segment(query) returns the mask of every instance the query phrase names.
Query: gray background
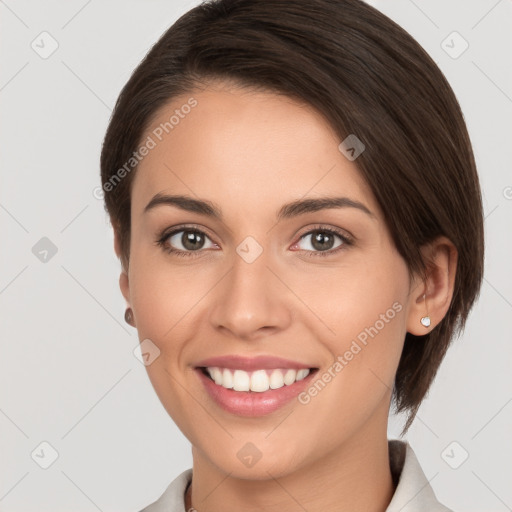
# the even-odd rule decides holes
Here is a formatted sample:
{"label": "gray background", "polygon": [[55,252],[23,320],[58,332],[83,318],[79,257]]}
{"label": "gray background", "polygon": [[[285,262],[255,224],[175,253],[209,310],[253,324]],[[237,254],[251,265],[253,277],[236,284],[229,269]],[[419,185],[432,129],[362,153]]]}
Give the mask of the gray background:
{"label": "gray background", "polygon": [[[148,49],[181,14],[199,2],[176,0],[46,1],[0,0],[1,46],[0,89],[1,108],[0,267],[0,450],[0,511],[137,511],[160,495],[173,478],[191,465],[190,445],[165,412],[151,386],[145,368],[132,353],[138,344],[136,331],[123,322],[125,304],[118,287],[120,266],[114,254],[112,231],[100,201],[92,195],[99,181],[99,155],[102,140],[117,94]],[[412,445],[440,501],[458,511],[512,511],[512,387],[511,382],[512,350],[509,320],[512,316],[511,240],[512,200],[511,145],[512,79],[511,52],[512,1],[383,0],[370,2],[403,26],[424,46],[446,75],[461,103],[472,139],[483,188],[486,217],[486,271],[481,296],[462,336],[453,344],[407,438]],[[391,417],[389,437],[398,437],[401,418]],[[57,51],[43,59],[40,54],[51,49],[52,37],[58,44]],[[456,30],[470,46],[460,55],[464,41],[451,33]],[[52,449],[59,455],[46,470],[40,466],[52,462]]]}

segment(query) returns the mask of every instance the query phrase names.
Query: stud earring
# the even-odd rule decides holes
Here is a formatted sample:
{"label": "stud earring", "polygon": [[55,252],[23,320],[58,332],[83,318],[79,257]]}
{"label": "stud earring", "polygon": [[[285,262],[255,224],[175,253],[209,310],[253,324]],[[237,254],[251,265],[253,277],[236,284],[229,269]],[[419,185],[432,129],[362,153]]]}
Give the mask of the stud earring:
{"label": "stud earring", "polygon": [[124,318],[125,318],[126,323],[127,323],[132,326],[135,326],[133,322],[133,313],[131,308],[129,307],[128,307],[125,312]]}
{"label": "stud earring", "polygon": [[426,316],[422,317],[420,320],[421,324],[426,328],[429,328],[431,324],[431,320],[429,315],[428,313],[428,309],[426,301],[426,296],[424,293],[423,298],[425,300],[425,304],[427,311],[427,312]]}

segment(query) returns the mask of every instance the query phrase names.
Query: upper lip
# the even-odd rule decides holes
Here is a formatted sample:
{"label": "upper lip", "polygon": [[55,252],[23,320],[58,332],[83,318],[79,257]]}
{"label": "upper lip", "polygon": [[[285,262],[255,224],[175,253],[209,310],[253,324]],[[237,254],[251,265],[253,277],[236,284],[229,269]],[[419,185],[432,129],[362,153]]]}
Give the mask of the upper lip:
{"label": "upper lip", "polygon": [[301,369],[306,369],[315,368],[311,365],[274,356],[266,355],[262,355],[254,357],[249,357],[238,355],[221,356],[213,357],[203,360],[196,364],[196,367],[217,367],[235,369],[239,369],[247,371],[254,371],[260,369],[274,369],[278,368]]}

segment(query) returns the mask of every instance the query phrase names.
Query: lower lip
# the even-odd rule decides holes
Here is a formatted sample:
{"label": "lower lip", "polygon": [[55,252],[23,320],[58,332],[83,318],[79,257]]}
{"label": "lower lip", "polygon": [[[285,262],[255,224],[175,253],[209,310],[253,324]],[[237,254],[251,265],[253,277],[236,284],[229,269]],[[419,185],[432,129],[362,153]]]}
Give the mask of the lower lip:
{"label": "lower lip", "polygon": [[290,385],[286,385],[280,388],[274,390],[270,389],[264,392],[255,392],[251,391],[245,392],[225,388],[217,384],[203,373],[201,369],[197,368],[196,370],[208,393],[219,406],[226,411],[241,416],[255,417],[272,413],[292,400],[300,394],[308,384],[315,372],[310,372],[307,377]]}

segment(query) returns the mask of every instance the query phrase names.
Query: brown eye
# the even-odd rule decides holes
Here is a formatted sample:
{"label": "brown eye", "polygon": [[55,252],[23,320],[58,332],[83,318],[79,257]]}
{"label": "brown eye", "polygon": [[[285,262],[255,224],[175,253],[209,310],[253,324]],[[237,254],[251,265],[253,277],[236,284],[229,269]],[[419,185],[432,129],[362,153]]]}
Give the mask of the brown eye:
{"label": "brown eye", "polygon": [[347,250],[350,246],[354,245],[355,238],[345,231],[330,227],[325,227],[321,225],[317,225],[311,230],[300,236],[299,241],[295,243],[292,247],[303,251],[307,257],[327,257],[335,255],[341,251]]}
{"label": "brown eye", "polygon": [[[321,229],[310,231],[310,232],[302,236],[300,240],[310,240],[308,243],[304,244],[303,249],[310,251],[316,251],[323,252],[338,248],[340,246],[346,243],[346,239],[339,234],[336,233],[329,230]],[[340,241],[337,245],[335,245],[337,237]]]}
{"label": "brown eye", "polygon": [[204,243],[205,237],[202,233],[195,231],[181,231],[182,234],[179,240],[182,245],[186,250],[190,250],[192,251],[200,249]]}
{"label": "brown eye", "polygon": [[[200,253],[202,249],[216,247],[205,233],[196,229],[186,229],[182,228],[163,235],[157,240],[157,244],[163,247],[166,252],[181,256],[193,256],[193,253]],[[205,243],[209,240],[210,246]]]}
{"label": "brown eye", "polygon": [[188,229],[184,230],[175,231],[167,236],[166,239],[169,245],[178,250],[195,251],[205,248],[205,241],[210,239],[202,231]]}
{"label": "brown eye", "polygon": [[335,241],[335,235],[321,231],[314,231],[311,235],[311,243],[312,247],[319,251],[328,250],[332,249]]}

